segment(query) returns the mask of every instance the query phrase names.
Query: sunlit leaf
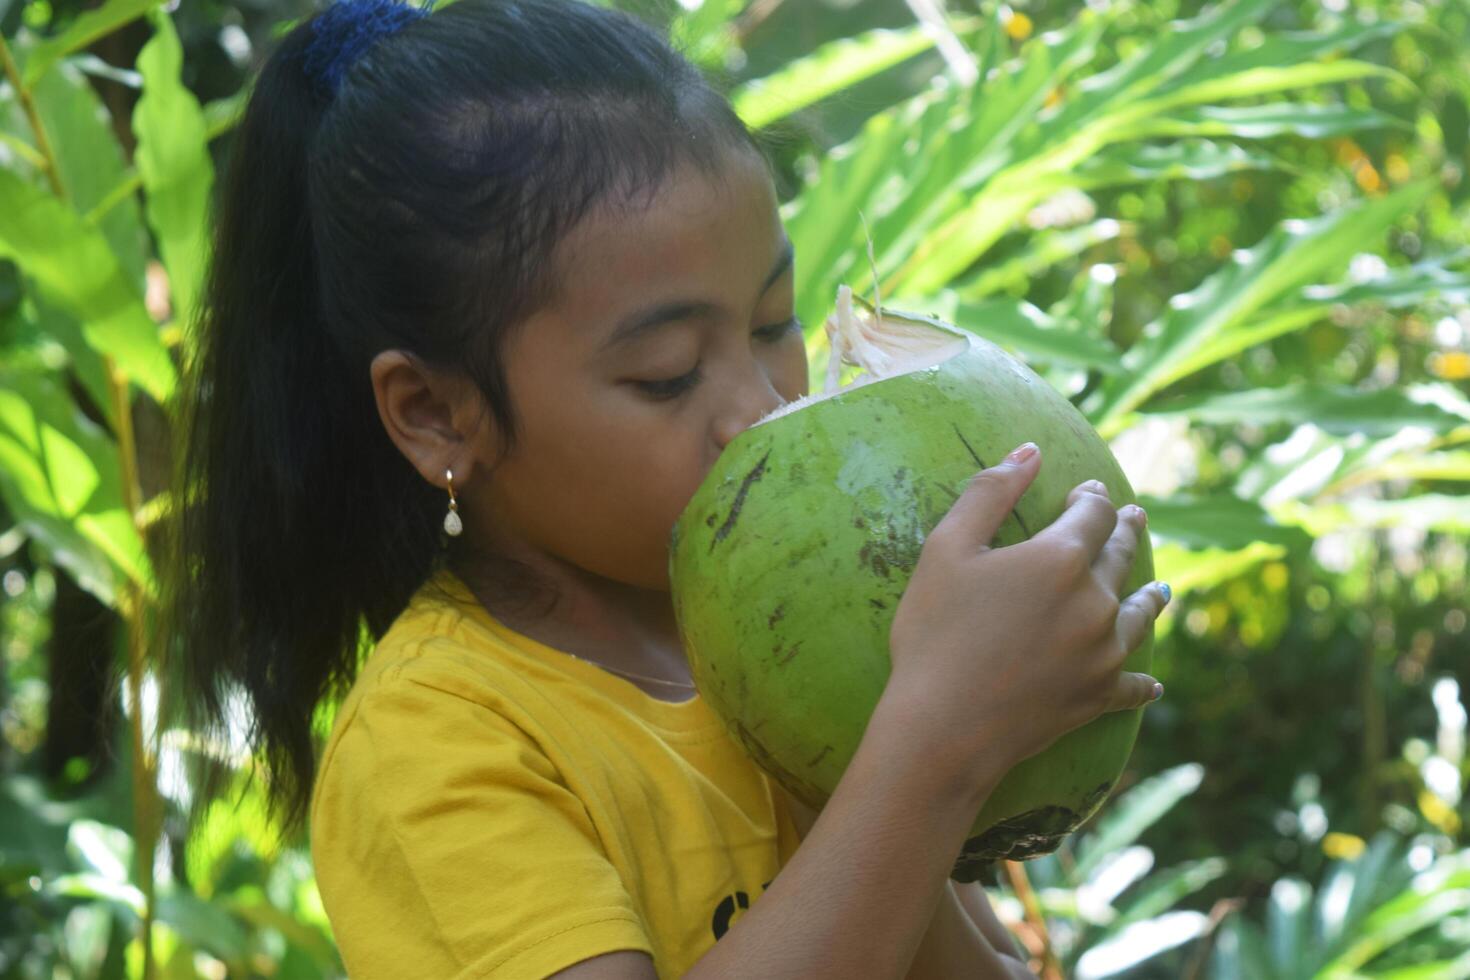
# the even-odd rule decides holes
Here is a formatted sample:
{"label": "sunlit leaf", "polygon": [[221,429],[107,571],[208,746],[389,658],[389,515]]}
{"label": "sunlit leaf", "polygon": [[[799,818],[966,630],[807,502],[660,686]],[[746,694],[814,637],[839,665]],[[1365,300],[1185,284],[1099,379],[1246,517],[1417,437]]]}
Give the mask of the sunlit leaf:
{"label": "sunlit leaf", "polygon": [[152,591],[152,577],[141,539],[123,509],[117,451],[112,439],[81,415],[63,390],[43,375],[0,372],[0,494],[27,534],[42,545],[56,562],[73,573],[80,584],[106,603],[113,604],[119,583],[130,577]]}
{"label": "sunlit leaf", "polygon": [[1077,862],[1070,875],[1074,882],[1085,881],[1104,857],[1134,842],[1140,834],[1172,808],[1178,801],[1196,790],[1203,779],[1204,768],[1197,764],[1191,763],[1175,767],[1145,780],[1114,800],[1097,819],[1095,827],[1084,835],[1077,848]]}
{"label": "sunlit leaf", "polygon": [[731,101],[737,113],[751,129],[759,129],[832,95],[847,89],[933,47],[933,37],[920,26],[899,29],[879,29],[834,41],[817,48],[810,54],[788,63],[771,75],[745,83],[731,94]]}
{"label": "sunlit leaf", "polygon": [[143,15],[147,11],[158,6],[160,0],[108,0],[99,7],[80,13],[64,31],[38,45],[24,61],[22,73],[23,82],[28,88],[34,86],[44,73],[65,56],[83,48]]}
{"label": "sunlit leaf", "polygon": [[137,138],[135,160],[146,194],[147,211],[168,275],[176,323],[189,323],[204,276],[204,265],[208,249],[207,222],[213,176],[205,119],[197,100],[180,81],[183,52],[170,17],[159,9],[148,16],[155,33],[138,55],[138,67],[144,79],[143,92],[133,112],[133,128]]}
{"label": "sunlit leaf", "polygon": [[727,53],[732,45],[731,22],[745,5],[745,0],[705,0],[692,10],[681,10],[669,25],[670,40],[677,50],[695,64],[707,69],[722,69]]}
{"label": "sunlit leaf", "polygon": [[1217,425],[1247,423],[1256,425],[1313,423],[1327,432],[1345,434],[1394,435],[1407,426],[1420,426],[1442,433],[1464,424],[1464,420],[1432,404],[1416,401],[1400,388],[1383,388],[1365,391],[1342,386],[1301,382],[1274,387],[1263,387],[1227,392],[1207,392],[1149,403],[1144,414],[1183,416],[1192,422]]}
{"label": "sunlit leaf", "polygon": [[1261,139],[1288,134],[1314,139],[1320,139],[1368,129],[1410,129],[1410,123],[1374,109],[1363,109],[1342,105],[1324,105],[1290,102],[1279,102],[1259,105],[1239,106],[1203,105],[1174,110],[1155,120],[1151,132],[1159,136],[1224,136],[1252,139]]}
{"label": "sunlit leaf", "polygon": [[55,302],[80,321],[86,341],[98,351],[111,355],[118,368],[141,386],[160,403],[166,403],[176,383],[176,371],[135,286],[127,279],[102,232],[85,227],[76,213],[44,191],[0,169],[0,212],[7,216],[0,228],[0,254],[9,257]]}
{"label": "sunlit leaf", "polygon": [[1060,262],[1074,257],[1094,246],[1117,238],[1125,229],[1125,224],[1111,218],[1104,218],[1076,228],[1047,229],[1030,236],[1021,251],[1002,262],[985,267],[953,290],[963,300],[980,299],[1015,285],[1026,285],[1027,281]]}
{"label": "sunlit leaf", "polygon": [[[1105,385],[1102,394],[1084,408],[1106,438],[1121,428],[1128,414],[1167,385],[1208,365],[1195,354],[1231,331],[1249,327],[1255,314],[1283,295],[1334,273],[1368,242],[1374,242],[1395,219],[1418,206],[1431,188],[1426,183],[1406,186],[1394,193],[1308,221],[1288,222],[1272,230],[1255,247],[1237,253],[1233,262],[1214,274],[1192,292],[1176,296],[1167,312],[1143,331],[1145,339],[1126,352],[1123,365],[1130,371]],[[1305,326],[1315,315],[1294,320],[1292,326]]]}
{"label": "sunlit leaf", "polygon": [[1158,915],[1171,909],[1182,899],[1196,892],[1225,874],[1229,865],[1223,858],[1214,857],[1181,864],[1152,875],[1133,894],[1129,902],[1121,911],[1115,925],[1119,926]]}
{"label": "sunlit leaf", "polygon": [[1287,500],[1276,507],[1275,511],[1318,537],[1340,529],[1382,529],[1400,527],[1456,533],[1470,532],[1470,496],[1438,494],[1420,494],[1412,497],[1390,500],[1357,498],[1335,503],[1309,505]]}
{"label": "sunlit leaf", "polygon": [[1156,579],[1169,583],[1175,594],[1209,588],[1237,577],[1265,562],[1279,560],[1287,556],[1288,550],[1284,545],[1257,542],[1240,549],[1212,548],[1195,549],[1161,540],[1153,546],[1154,571]]}
{"label": "sunlit leaf", "polygon": [[1191,547],[1237,550],[1259,542],[1280,545],[1293,549],[1310,547],[1310,538],[1300,528],[1279,524],[1257,503],[1228,495],[1218,494],[1205,497],[1177,496],[1165,499],[1144,495],[1139,498],[1139,504],[1147,511],[1149,535]]}
{"label": "sunlit leaf", "polygon": [[1160,146],[1132,144],[1109,148],[1096,154],[1073,170],[1073,175],[1079,188],[1092,188],[1163,179],[1209,179],[1240,170],[1267,170],[1283,168],[1285,164],[1270,154],[1230,144],[1195,139],[1179,141]]}

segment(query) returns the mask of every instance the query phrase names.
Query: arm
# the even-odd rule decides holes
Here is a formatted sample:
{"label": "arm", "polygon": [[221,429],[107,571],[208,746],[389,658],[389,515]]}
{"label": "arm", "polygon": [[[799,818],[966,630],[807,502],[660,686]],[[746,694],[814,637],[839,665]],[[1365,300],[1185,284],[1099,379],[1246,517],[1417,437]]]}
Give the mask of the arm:
{"label": "arm", "polygon": [[960,884],[952,882],[952,887],[958,900],[976,926],[988,939],[1001,956],[1014,961],[1006,964],[1012,975],[1025,980],[1032,980],[1036,976],[1026,964],[1027,959],[1025,955],[1017,951],[1017,942],[997,917],[981,883]]}
{"label": "arm", "polygon": [[[798,849],[768,889],[688,974],[689,980],[743,976],[800,976],[804,978],[906,977],[935,918],[948,950],[953,951],[953,942],[975,943],[978,932],[959,911],[946,884],[953,855],[959,852],[974,816],[1007,767],[998,765],[958,777],[934,766],[937,748],[913,737],[914,698],[889,686],[844,777]],[[957,975],[974,975],[976,960],[970,957]],[[976,952],[989,947],[980,936]]]}
{"label": "arm", "polygon": [[[995,915],[979,883],[965,885],[949,882],[911,965],[906,980],[922,980],[965,976],[1034,979],[1035,975],[1015,953],[1015,942]],[[819,815],[777,787],[786,803],[800,838],[804,840]]]}

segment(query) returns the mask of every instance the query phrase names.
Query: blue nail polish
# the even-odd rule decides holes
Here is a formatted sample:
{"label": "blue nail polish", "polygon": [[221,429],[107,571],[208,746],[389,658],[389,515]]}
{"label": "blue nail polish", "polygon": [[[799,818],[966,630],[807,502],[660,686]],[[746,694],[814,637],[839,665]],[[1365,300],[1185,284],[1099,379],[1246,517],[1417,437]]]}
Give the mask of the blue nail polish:
{"label": "blue nail polish", "polygon": [[1172,592],[1169,585],[1161,582],[1158,587],[1163,596],[1166,605],[1170,600],[1172,596]]}

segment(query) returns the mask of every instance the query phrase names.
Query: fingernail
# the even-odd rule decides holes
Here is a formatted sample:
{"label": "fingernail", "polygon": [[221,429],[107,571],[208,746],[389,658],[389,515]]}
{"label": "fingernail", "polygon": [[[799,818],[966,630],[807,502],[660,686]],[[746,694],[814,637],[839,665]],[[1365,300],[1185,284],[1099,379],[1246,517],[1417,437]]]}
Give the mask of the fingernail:
{"label": "fingernail", "polygon": [[1135,519],[1142,525],[1147,526],[1147,515],[1145,510],[1139,506],[1135,504],[1127,506],[1128,516]]}
{"label": "fingernail", "polygon": [[1107,490],[1104,484],[1097,480],[1089,480],[1082,484],[1082,489],[1094,493],[1106,496]]}
{"label": "fingernail", "polygon": [[1153,694],[1152,701],[1158,701],[1163,695],[1164,689],[1162,684],[1156,682],[1153,689]]}
{"label": "fingernail", "polygon": [[1039,451],[1037,446],[1032,442],[1027,442],[1018,447],[1005,457],[1005,462],[1016,463],[1023,462],[1029,459]]}
{"label": "fingernail", "polygon": [[1168,583],[1160,582],[1158,588],[1164,599],[1166,606],[1172,597],[1172,591]]}

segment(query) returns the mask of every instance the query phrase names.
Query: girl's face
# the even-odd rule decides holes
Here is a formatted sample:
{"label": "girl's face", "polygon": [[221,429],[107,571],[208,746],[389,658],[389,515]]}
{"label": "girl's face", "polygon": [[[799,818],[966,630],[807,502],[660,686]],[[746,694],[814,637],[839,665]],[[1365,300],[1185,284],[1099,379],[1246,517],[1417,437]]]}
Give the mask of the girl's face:
{"label": "girl's face", "polygon": [[792,256],[768,173],[753,153],[730,153],[721,174],[714,179],[689,166],[676,172],[647,207],[590,214],[558,247],[559,294],[510,336],[505,351],[510,396],[521,424],[516,450],[490,473],[490,440],[478,444],[474,479],[463,504],[466,526],[487,536],[476,543],[543,568],[548,558],[627,585],[667,591],[668,542],[672,525],[727,443],[765,414],[807,393],[808,368],[801,328],[794,320]]}

